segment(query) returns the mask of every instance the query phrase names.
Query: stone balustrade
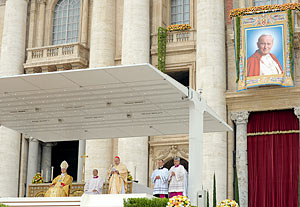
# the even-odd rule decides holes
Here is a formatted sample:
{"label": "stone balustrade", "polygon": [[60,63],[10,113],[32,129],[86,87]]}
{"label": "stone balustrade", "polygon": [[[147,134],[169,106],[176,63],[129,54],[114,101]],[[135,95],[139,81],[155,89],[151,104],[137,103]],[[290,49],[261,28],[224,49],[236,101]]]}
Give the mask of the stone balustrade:
{"label": "stone balustrade", "polygon": [[189,30],[185,31],[176,31],[168,32],[167,39],[167,44],[175,43],[178,42],[182,42],[195,41],[196,39],[196,31],[194,30]]}
{"label": "stone balustrade", "polygon": [[24,65],[25,71],[26,73],[47,72],[64,70],[73,69],[88,68],[89,53],[89,49],[83,45],[79,43],[70,43],[72,44],[55,45],[36,48],[27,48],[27,59]]}
{"label": "stone balustrade", "polygon": [[[168,32],[167,35],[167,41],[166,39],[167,44],[167,48],[166,49],[167,53],[170,52],[176,52],[191,51],[195,51],[196,49],[196,30],[187,30],[183,31],[176,31]],[[158,37],[157,33],[151,36],[151,53],[153,56],[157,55],[158,43]]]}
{"label": "stone balustrade", "polygon": [[[187,30],[183,31],[176,31],[168,32],[167,35],[167,47],[172,45],[174,43],[190,42],[194,42],[195,44],[196,38],[196,30]],[[158,35],[157,34],[153,34],[155,35],[152,35],[152,47],[155,46],[157,46]]]}

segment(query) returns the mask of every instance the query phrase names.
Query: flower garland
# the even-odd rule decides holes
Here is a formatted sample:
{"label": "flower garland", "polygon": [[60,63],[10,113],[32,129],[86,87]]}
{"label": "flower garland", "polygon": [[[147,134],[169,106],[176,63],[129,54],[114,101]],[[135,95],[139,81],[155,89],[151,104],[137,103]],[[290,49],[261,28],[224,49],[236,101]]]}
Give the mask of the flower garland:
{"label": "flower garland", "polygon": [[167,207],[191,207],[191,205],[190,201],[187,196],[175,196],[171,198],[170,197]]}
{"label": "flower garland", "polygon": [[236,46],[236,66],[237,76],[236,83],[238,83],[240,76],[239,62],[240,60],[240,35],[241,37],[240,30],[240,25],[241,23],[240,18],[238,15],[235,20],[236,24],[236,42],[235,40]]}
{"label": "flower garland", "polygon": [[33,177],[32,182],[32,184],[44,183],[45,182],[43,178],[40,173],[38,173]]}
{"label": "flower garland", "polygon": [[290,8],[288,11],[288,29],[290,41],[289,48],[290,55],[291,71],[291,75],[293,81],[294,79],[294,26],[292,17],[292,15],[293,17],[292,12]]}
{"label": "flower garland", "polygon": [[253,14],[265,13],[269,12],[282,11],[292,10],[296,10],[300,11],[300,3],[287,3],[285,4],[281,4],[269,5],[259,6],[244,8],[239,8],[231,10],[230,15],[230,17],[234,17],[246,15]]}
{"label": "flower garland", "polygon": [[174,31],[179,31],[190,30],[191,28],[190,24],[177,24],[173,25],[169,25],[167,28],[167,31],[171,32]]}
{"label": "flower garland", "polygon": [[233,200],[227,199],[225,200],[224,200],[218,203],[219,204],[215,207],[239,207],[238,203],[237,203]]}

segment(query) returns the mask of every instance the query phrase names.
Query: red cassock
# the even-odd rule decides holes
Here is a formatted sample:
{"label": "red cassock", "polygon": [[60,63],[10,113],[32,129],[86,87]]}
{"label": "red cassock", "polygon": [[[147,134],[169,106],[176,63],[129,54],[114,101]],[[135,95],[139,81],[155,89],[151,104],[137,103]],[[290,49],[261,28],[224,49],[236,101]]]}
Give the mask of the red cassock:
{"label": "red cassock", "polygon": [[[262,56],[259,52],[258,49],[252,56],[248,58],[247,63],[247,76],[260,76],[260,61]],[[283,70],[280,63],[276,57],[276,56],[270,53],[270,55],[275,62],[277,63],[280,68],[280,69],[283,74]]]}

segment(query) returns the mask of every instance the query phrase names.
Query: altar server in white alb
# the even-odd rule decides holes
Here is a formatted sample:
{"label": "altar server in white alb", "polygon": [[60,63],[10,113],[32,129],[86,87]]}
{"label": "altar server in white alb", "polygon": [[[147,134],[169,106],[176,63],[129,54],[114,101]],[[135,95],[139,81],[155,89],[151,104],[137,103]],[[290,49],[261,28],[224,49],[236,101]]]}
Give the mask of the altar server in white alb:
{"label": "altar server in white alb", "polygon": [[98,175],[98,171],[99,170],[95,169],[93,171],[93,177],[89,179],[86,183],[84,188],[84,192],[87,194],[102,194],[103,186],[103,179],[101,179]]}
{"label": "altar server in white alb", "polygon": [[185,188],[185,182],[186,172],[185,168],[181,165],[180,164],[180,158],[174,158],[174,165],[169,171],[168,180],[170,181],[169,186],[169,197],[171,198],[175,196],[182,195],[184,194]]}
{"label": "altar server in white alb", "polygon": [[154,189],[153,194],[155,197],[162,198],[167,198],[168,196],[168,169],[164,167],[164,161],[162,160],[158,160],[158,169],[155,170],[152,174],[151,179],[154,184]]}

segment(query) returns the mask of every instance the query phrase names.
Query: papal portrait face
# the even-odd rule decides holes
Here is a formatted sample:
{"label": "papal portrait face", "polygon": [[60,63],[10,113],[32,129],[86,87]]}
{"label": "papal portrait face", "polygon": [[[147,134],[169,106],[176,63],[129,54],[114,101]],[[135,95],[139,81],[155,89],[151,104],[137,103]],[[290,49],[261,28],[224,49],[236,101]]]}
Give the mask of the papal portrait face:
{"label": "papal portrait face", "polygon": [[269,54],[273,46],[273,37],[270,35],[264,35],[262,36],[258,39],[258,40],[257,44],[258,48],[262,55],[266,55]]}

